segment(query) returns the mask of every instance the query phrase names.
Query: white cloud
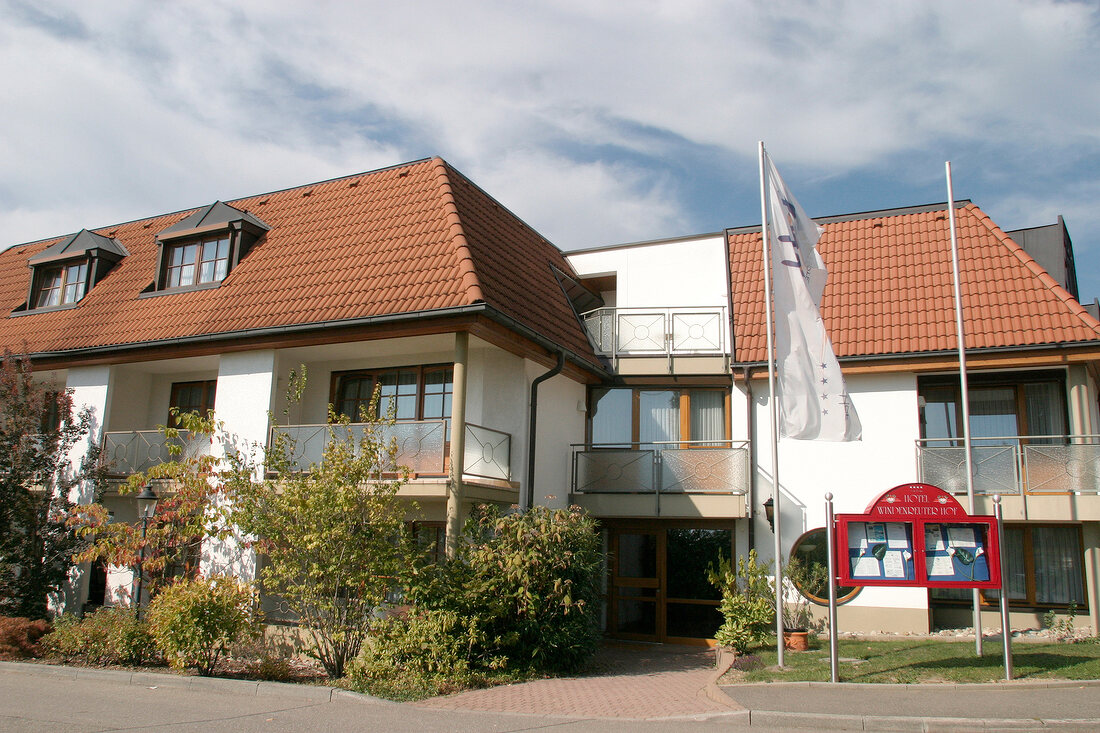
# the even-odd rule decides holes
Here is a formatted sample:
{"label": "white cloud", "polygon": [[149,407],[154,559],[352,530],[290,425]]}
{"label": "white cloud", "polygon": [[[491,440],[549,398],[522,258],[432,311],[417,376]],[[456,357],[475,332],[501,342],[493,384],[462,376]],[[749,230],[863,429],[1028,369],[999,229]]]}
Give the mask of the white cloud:
{"label": "white cloud", "polygon": [[1,90],[10,103],[0,124],[0,227],[9,243],[439,154],[449,159],[547,235],[566,246],[690,232],[689,172],[672,173],[687,148],[712,150],[738,163],[743,182],[755,178],[755,140],[764,139],[786,169],[809,169],[821,180],[863,170],[888,171],[903,187],[927,176],[898,164],[921,154],[941,161],[963,150],[978,157],[972,164],[986,182],[1017,181],[1019,196],[1034,196],[1023,173],[1040,159],[1050,175],[1092,176],[1070,168],[1085,150],[1097,155],[1100,111],[1098,10],[1088,3],[1029,0],[905,3],[645,0],[631,3],[583,0],[545,4],[510,0],[280,3],[257,0],[156,4],[135,1],[85,4],[8,2],[0,35]]}

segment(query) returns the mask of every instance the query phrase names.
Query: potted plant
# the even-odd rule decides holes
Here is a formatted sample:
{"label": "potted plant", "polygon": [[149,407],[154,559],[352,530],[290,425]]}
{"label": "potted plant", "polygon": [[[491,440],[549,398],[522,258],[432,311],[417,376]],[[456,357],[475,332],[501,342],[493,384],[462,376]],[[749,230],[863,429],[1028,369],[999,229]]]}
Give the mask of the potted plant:
{"label": "potted plant", "polygon": [[795,651],[806,651],[809,647],[809,635],[816,630],[817,623],[813,617],[808,598],[798,589],[803,588],[814,588],[822,586],[827,582],[827,577],[815,577],[823,574],[827,576],[827,572],[824,567],[816,564],[808,565],[793,557],[784,567],[784,600],[782,607],[785,648]]}

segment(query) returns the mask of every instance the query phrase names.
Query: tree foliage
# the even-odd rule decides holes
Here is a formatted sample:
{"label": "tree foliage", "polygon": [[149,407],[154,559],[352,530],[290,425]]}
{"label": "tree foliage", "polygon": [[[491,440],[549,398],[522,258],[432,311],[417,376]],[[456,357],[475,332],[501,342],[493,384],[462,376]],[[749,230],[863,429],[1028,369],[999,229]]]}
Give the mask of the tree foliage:
{"label": "tree foliage", "polygon": [[455,558],[418,569],[407,588],[408,610],[385,621],[354,671],[354,682],[363,689],[385,692],[412,687],[429,694],[484,682],[499,676],[568,672],[577,670],[592,656],[600,638],[600,579],[603,559],[594,521],[578,508],[558,510],[536,507],[528,512],[503,515],[491,508],[471,517]]}
{"label": "tree foliage", "polygon": [[[401,586],[409,565],[410,547],[403,524],[408,506],[395,498],[408,475],[396,466],[397,445],[384,434],[393,417],[377,417],[378,393],[356,426],[330,410],[325,447],[320,462],[301,472],[291,462],[293,447],[286,438],[273,440],[266,453],[264,479],[257,480],[240,454],[234,454],[235,478],[229,485],[233,521],[248,535],[255,538],[252,545],[263,558],[261,577],[264,592],[278,597],[287,611],[296,617],[314,642],[312,652],[333,679],[343,676],[347,664],[356,657],[389,594]],[[300,393],[300,378],[292,378],[291,390]]]}
{"label": "tree foliage", "polygon": [[48,594],[61,592],[68,578],[74,552],[80,551],[81,541],[67,524],[71,512],[70,491],[84,480],[95,481],[98,450],[89,451],[82,466],[73,468],[68,461],[68,452],[90,433],[92,415],[87,409],[73,416],[72,395],[65,391],[56,392],[33,380],[31,361],[5,350],[0,359],[0,615],[46,618]]}
{"label": "tree foliage", "polygon": [[179,420],[180,428],[160,426],[174,455],[173,459],[132,475],[119,489],[121,496],[136,493],[149,483],[158,487],[158,503],[143,533],[141,523],[112,522],[107,508],[98,502],[73,507],[69,522],[79,535],[91,539],[91,543],[74,558],[77,562],[103,561],[120,567],[136,567],[139,563],[151,597],[170,581],[172,565],[181,560],[193,562],[199,556],[203,542],[210,538],[225,539],[231,532],[224,496],[227,479],[232,481],[234,468],[220,465],[218,458],[209,454],[181,456],[178,440],[181,430],[189,431],[192,440],[226,440],[212,415],[202,416],[196,413],[181,414],[175,409],[172,415]]}

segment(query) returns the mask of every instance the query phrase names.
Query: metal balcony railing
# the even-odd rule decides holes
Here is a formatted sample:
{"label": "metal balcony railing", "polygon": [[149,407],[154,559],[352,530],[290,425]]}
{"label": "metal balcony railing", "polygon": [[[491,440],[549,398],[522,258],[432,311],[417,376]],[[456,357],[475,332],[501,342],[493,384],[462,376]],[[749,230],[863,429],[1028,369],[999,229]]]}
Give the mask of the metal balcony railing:
{"label": "metal balcony railing", "polygon": [[578,494],[634,493],[651,494],[719,494],[742,495],[747,493],[749,482],[749,455],[747,441],[678,441],[642,444],[637,449],[627,444],[582,444],[573,446],[572,491]]}
{"label": "metal balcony railing", "polygon": [[[1014,436],[972,439],[972,460],[974,468],[974,489],[977,494],[1019,495],[1023,494],[1100,494],[1100,435],[1080,436]],[[940,439],[919,439],[916,443],[918,475],[920,480],[956,494],[966,494],[966,458],[962,439]]]}
{"label": "metal balcony railing", "polygon": [[[101,460],[110,475],[123,476],[145,471],[158,464],[192,458],[208,454],[211,446],[210,440],[205,436],[194,436],[188,431],[181,429],[176,437],[168,438],[162,431],[156,430],[106,432],[103,439]],[[174,454],[169,448],[174,445],[180,450]]]}
{"label": "metal balcony railing", "polygon": [[693,308],[625,308],[605,307],[586,312],[582,317],[588,334],[597,353],[608,357],[632,356],[722,355],[728,354],[728,323],[725,306]]}
{"label": "metal balcony railing", "polygon": [[[431,420],[427,421],[402,421],[380,427],[381,437],[387,443],[392,439],[396,441],[397,453],[392,469],[402,465],[415,474],[441,475],[446,473],[446,460],[449,432],[449,420]],[[323,424],[278,426],[272,429],[271,440],[284,435],[290,450],[289,459],[293,470],[302,471],[321,462],[326,447],[332,439],[347,439],[356,442],[361,440],[368,425],[353,422],[345,428]],[[510,477],[510,434],[467,423],[465,429],[464,474],[507,481]]]}

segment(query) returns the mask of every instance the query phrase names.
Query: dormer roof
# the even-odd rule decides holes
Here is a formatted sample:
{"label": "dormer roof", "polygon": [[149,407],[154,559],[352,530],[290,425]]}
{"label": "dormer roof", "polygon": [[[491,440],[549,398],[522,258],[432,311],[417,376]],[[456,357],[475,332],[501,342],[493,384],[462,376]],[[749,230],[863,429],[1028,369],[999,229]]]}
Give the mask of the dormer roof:
{"label": "dormer roof", "polygon": [[227,230],[233,222],[243,222],[261,231],[268,231],[271,227],[247,211],[243,211],[220,201],[215,202],[191,213],[178,222],[159,232],[156,238],[163,240],[202,235],[206,233]]}
{"label": "dormer roof", "polygon": [[83,256],[94,250],[118,258],[126,257],[130,253],[118,240],[83,229],[81,231],[57,242],[29,258],[28,266],[36,266],[71,259]]}

